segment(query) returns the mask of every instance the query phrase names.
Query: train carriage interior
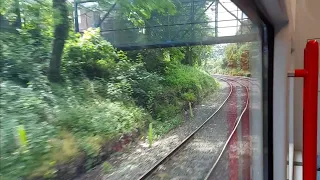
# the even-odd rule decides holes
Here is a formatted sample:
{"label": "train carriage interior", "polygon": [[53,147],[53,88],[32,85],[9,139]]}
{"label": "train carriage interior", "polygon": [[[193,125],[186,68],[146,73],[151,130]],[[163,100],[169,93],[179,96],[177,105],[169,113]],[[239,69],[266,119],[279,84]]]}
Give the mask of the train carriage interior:
{"label": "train carriage interior", "polygon": [[320,0],[0,0],[0,180],[166,180],[320,180]]}

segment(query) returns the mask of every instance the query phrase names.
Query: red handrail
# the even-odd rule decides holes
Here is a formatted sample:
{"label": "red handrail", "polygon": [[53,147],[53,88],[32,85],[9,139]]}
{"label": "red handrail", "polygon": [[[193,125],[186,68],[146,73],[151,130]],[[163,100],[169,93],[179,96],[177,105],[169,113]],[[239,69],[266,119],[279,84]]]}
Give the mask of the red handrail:
{"label": "red handrail", "polygon": [[303,74],[304,79],[303,98],[303,180],[316,180],[317,172],[317,123],[318,89],[318,75],[319,71],[318,67],[319,61],[319,45],[316,40],[312,40],[308,42],[304,51],[304,71],[297,74]]}

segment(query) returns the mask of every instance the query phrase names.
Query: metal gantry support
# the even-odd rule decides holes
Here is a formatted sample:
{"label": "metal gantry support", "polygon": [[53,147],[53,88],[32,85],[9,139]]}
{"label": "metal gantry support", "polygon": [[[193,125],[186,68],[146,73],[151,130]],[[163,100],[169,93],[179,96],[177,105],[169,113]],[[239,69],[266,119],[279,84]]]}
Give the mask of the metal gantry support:
{"label": "metal gantry support", "polygon": [[288,73],[288,77],[300,77],[304,78],[303,93],[303,150],[302,154],[303,170],[303,180],[315,180],[317,175],[317,121],[318,91],[318,85],[319,63],[319,43],[315,40],[310,40],[307,44],[304,50],[304,69],[297,69],[293,72]]}
{"label": "metal gantry support", "polygon": [[215,37],[218,37],[218,19],[219,21],[218,16],[218,12],[219,0],[216,0],[215,3]]}
{"label": "metal gantry support", "polygon": [[[150,19],[155,19],[151,23],[148,19],[144,20],[144,24],[142,27],[133,25],[128,19],[127,21],[117,17],[122,15],[117,10],[121,8],[117,0],[107,8],[103,10],[103,9],[92,6],[92,3],[98,3],[98,0],[74,0],[75,30],[77,32],[84,30],[90,27],[100,27],[104,38],[117,48],[129,49],[146,48],[159,48],[184,46],[197,45],[201,45],[211,43],[231,43],[248,42],[252,41],[252,37],[246,35],[252,36],[256,35],[248,31],[242,37],[243,33],[239,33],[232,35],[222,35],[225,37],[221,37],[222,33],[226,31],[225,28],[236,28],[238,32],[244,27],[249,27],[250,25],[248,18],[243,18],[243,13],[239,14],[239,8],[235,11],[229,8],[233,7],[226,3],[233,3],[219,0],[173,0],[177,5],[184,12],[176,15],[153,13]],[[94,12],[92,11],[100,13],[100,20],[97,22],[87,15],[87,12]],[[84,13],[85,18],[90,24],[82,24],[80,29],[77,17],[83,15]],[[232,15],[226,19],[221,13]],[[141,29],[152,33],[147,34],[141,33]],[[79,14],[78,10],[84,11],[83,14]],[[117,26],[113,26],[114,22],[118,22]],[[223,29],[224,30],[219,33],[219,29]],[[223,21],[225,25],[226,26],[221,25]],[[125,38],[131,34],[130,38]],[[180,12],[178,8],[176,12]],[[207,19],[203,17],[207,15]],[[228,20],[230,23],[226,23]],[[232,23],[236,21],[238,23]],[[86,5],[85,3],[90,3]]]}

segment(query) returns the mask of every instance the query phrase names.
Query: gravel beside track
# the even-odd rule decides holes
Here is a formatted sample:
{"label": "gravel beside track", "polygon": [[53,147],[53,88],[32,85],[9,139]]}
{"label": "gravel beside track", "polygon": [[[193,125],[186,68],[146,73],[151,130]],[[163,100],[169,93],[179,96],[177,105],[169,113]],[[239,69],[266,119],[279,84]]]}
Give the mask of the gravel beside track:
{"label": "gravel beside track", "polygon": [[[235,100],[231,97],[215,116],[193,137],[194,139],[178,152],[169,160],[164,164],[159,167],[148,179],[163,180],[167,179],[174,180],[199,180],[204,178],[211,167],[221,151],[227,139],[229,134],[230,128],[227,121],[228,117],[236,117],[240,114],[236,111],[238,110],[242,111],[245,105],[245,101],[237,102],[237,96],[244,100],[245,93],[243,87],[237,83],[230,81],[230,83],[234,86]],[[230,112],[230,109],[235,109],[235,111]]]}

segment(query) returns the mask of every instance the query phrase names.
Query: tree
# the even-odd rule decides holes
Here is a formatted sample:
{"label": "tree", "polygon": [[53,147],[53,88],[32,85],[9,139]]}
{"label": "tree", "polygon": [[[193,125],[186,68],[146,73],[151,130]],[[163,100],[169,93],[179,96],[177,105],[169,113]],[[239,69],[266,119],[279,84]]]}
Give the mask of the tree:
{"label": "tree", "polygon": [[[117,4],[120,13],[121,15],[127,17],[125,18],[129,20],[136,26],[140,26],[145,25],[144,19],[150,19],[151,16],[153,12],[157,12],[163,14],[167,13],[171,14],[171,15],[176,13],[176,11],[174,3],[170,0],[138,0],[134,1],[128,0],[98,0],[99,5],[104,8],[108,9],[107,13],[106,11],[106,15],[110,15],[110,10],[113,10]],[[102,22],[105,18],[105,15],[103,19],[102,17]]]}
{"label": "tree", "polygon": [[209,27],[209,23],[205,23],[209,20],[205,12],[208,5],[206,1],[202,1],[192,2],[188,0],[173,0],[174,5],[177,11],[177,12],[173,14],[169,13],[160,13],[156,11],[152,13],[150,18],[145,19],[146,32],[145,34],[147,43],[151,41],[156,42],[161,42],[182,41],[188,42],[197,40],[201,40],[205,37],[208,37],[211,31]]}
{"label": "tree", "polygon": [[[141,19],[150,18],[152,11],[164,12],[168,11],[174,13],[174,6],[171,2],[171,0],[165,0],[160,3],[156,0],[151,0],[143,1],[139,0],[132,3],[130,0],[117,0],[111,1],[101,0],[97,0],[100,7],[106,9],[112,9],[107,11],[105,16],[109,15],[111,10],[117,5],[119,6],[120,10],[120,14],[124,15],[128,19],[136,26],[141,25],[144,21]],[[63,52],[64,45],[68,35],[69,28],[68,9],[66,0],[53,0],[53,9],[58,18],[55,17],[54,39],[53,43],[52,56],[49,67],[48,76],[49,80],[53,82],[57,82],[61,80],[60,73],[61,60]],[[100,21],[99,26],[102,25]],[[76,2],[81,4],[81,2]],[[104,17],[102,20],[106,19]]]}
{"label": "tree", "polygon": [[14,10],[17,17],[15,22],[14,25],[15,27],[21,29],[22,25],[21,20],[21,14],[20,9],[19,0],[15,0],[15,10]]}
{"label": "tree", "polygon": [[66,0],[53,0],[53,6],[54,12],[56,12],[58,18],[55,18],[55,23],[54,38],[52,52],[52,57],[50,61],[48,76],[49,80],[53,82],[57,82],[61,80],[61,73],[60,75],[61,67],[61,61],[64,45],[66,40],[68,36],[69,28],[68,9]]}

